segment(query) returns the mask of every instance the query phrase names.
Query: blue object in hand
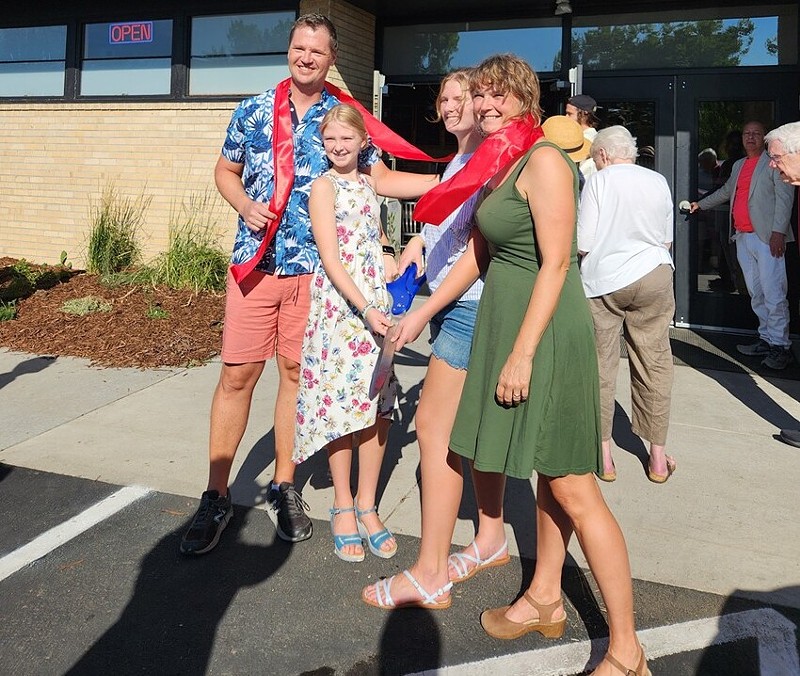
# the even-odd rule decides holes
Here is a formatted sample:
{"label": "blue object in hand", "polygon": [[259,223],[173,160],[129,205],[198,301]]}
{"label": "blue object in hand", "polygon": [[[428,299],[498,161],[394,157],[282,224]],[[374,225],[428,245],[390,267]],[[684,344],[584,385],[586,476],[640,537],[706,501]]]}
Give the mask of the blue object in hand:
{"label": "blue object in hand", "polygon": [[417,267],[415,263],[411,263],[400,277],[391,282],[387,283],[387,289],[392,299],[392,304],[391,313],[394,315],[401,315],[408,311],[414,298],[414,297],[426,280],[426,275],[423,273],[420,277],[416,277],[417,271]]}

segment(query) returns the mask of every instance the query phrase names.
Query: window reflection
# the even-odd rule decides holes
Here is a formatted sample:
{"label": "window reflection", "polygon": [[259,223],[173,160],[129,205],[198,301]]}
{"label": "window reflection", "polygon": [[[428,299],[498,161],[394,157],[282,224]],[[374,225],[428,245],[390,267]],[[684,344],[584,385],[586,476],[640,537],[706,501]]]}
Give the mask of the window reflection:
{"label": "window reflection", "polygon": [[676,13],[663,12],[622,16],[576,18],[572,30],[573,62],[582,64],[588,70],[636,69],[658,67],[713,67],[768,66],[797,63],[797,42],[787,38],[797,32],[797,5],[763,6],[741,7],[735,10],[707,9]]}
{"label": "window reflection", "polygon": [[255,14],[202,17],[193,17],[192,24],[191,55],[189,89],[190,95],[245,94],[259,92],[274,85],[287,76],[286,53],[290,29],[295,17],[294,12],[271,12]]}
{"label": "window reflection", "polygon": [[43,26],[41,27],[8,28],[0,29],[0,96],[63,96],[64,90],[66,40],[67,26]]}
{"label": "window reflection", "polygon": [[386,27],[384,31],[384,52],[382,71],[390,76],[442,75],[456,68],[475,66],[485,58],[496,53],[512,52],[524,59],[538,72],[552,72],[561,69],[561,21],[547,19],[531,23],[520,21],[495,21]]}

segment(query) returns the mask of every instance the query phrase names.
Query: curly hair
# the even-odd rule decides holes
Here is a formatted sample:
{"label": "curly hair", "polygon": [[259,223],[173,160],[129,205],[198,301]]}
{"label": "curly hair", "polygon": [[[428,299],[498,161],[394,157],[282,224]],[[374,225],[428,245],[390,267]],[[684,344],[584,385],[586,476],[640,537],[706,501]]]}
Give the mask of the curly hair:
{"label": "curly hair", "polygon": [[533,116],[537,124],[541,124],[542,112],[540,104],[540,97],[541,93],[539,81],[535,72],[527,62],[513,54],[498,54],[489,57],[472,70],[470,78],[470,90],[472,94],[481,89],[491,87],[497,92],[505,95],[512,94],[521,104],[520,118],[529,114]]}

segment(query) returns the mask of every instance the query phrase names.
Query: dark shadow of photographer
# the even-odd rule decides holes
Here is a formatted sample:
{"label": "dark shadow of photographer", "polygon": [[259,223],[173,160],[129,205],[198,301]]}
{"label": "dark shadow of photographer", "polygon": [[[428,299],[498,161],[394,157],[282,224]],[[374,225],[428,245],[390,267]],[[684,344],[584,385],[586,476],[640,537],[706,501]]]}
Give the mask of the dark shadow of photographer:
{"label": "dark shadow of photographer", "polygon": [[293,547],[274,536],[270,545],[247,544],[240,535],[255,512],[239,506],[224,535],[224,544],[209,556],[186,558],[178,554],[178,544],[187,524],[183,524],[163,537],[142,559],[132,597],[115,623],[93,644],[67,673],[73,675],[98,674],[200,674],[206,672],[214,646],[219,623],[241,589],[257,585],[274,575],[288,559]]}
{"label": "dark shadow of photographer", "polygon": [[[800,642],[800,610],[797,606],[800,595],[800,586],[789,586],[768,592],[737,590],[727,597],[719,616],[719,629],[717,635],[710,645],[704,649],[694,672],[696,676],[726,676],[731,673],[740,676],[765,676],[773,674],[800,674],[800,658],[797,653]],[[793,607],[782,605],[791,602]]]}
{"label": "dark shadow of photographer", "polygon": [[0,374],[0,390],[21,376],[37,373],[45,369],[56,361],[56,357],[44,356],[37,356],[22,361],[15,365],[11,371]]}
{"label": "dark shadow of photographer", "polygon": [[390,611],[384,626],[380,641],[377,673],[381,676],[400,676],[411,673],[424,672],[434,673],[441,665],[441,642],[439,629],[431,611],[417,608]]}

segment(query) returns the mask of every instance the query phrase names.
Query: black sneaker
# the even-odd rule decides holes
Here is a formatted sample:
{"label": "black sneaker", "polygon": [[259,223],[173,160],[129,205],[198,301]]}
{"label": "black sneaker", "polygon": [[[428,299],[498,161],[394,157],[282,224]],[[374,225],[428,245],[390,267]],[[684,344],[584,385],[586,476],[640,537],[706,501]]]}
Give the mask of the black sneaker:
{"label": "black sneaker", "polygon": [[765,356],[770,354],[771,346],[767,342],[760,338],[757,342],[750,344],[740,344],[736,346],[737,350],[742,354],[749,356]]}
{"label": "black sneaker", "polygon": [[234,514],[229,492],[225,497],[220,497],[217,490],[205,491],[202,495],[200,505],[189,528],[183,537],[180,547],[180,552],[189,555],[199,555],[211,551],[217,544],[223,531]]}
{"label": "black sneaker", "polygon": [[271,506],[277,513],[277,533],[280,538],[289,542],[299,542],[310,538],[313,530],[312,522],[305,512],[309,507],[295,489],[293,484],[288,482],[282,482],[277,489],[272,485],[269,492],[268,499]]}
{"label": "black sneaker", "polygon": [[769,368],[776,370],[783,370],[790,364],[792,357],[790,349],[779,346],[772,346],[768,355],[761,363]]}

